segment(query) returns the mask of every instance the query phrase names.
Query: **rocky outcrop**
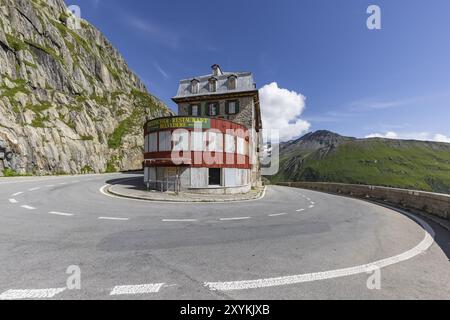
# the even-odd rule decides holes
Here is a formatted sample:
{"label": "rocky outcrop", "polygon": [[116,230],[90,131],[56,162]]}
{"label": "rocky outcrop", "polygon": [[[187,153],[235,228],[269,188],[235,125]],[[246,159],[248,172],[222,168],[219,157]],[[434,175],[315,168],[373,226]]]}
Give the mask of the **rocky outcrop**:
{"label": "rocky outcrop", "polygon": [[97,29],[83,19],[77,29],[75,21],[68,13],[63,0],[0,0],[0,142],[12,156],[0,161],[0,174],[42,174],[100,172],[141,168],[143,145],[142,127],[146,119],[168,115],[172,112],[160,101],[148,93],[146,87],[129,68],[120,54]]}

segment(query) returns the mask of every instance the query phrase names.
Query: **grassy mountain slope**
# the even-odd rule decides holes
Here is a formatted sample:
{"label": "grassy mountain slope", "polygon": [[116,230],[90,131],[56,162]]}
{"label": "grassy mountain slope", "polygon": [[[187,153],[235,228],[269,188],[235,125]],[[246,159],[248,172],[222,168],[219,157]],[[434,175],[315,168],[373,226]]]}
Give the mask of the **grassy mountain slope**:
{"label": "grassy mountain slope", "polygon": [[338,137],[339,141],[334,143],[323,140],[323,144],[314,148],[305,148],[305,139],[310,143],[319,139],[323,131],[281,146],[280,173],[272,178],[273,182],[284,181],[309,181],[336,182],[360,184],[369,184],[446,193],[450,193],[450,144],[442,143],[418,141],[409,141],[382,139],[361,139],[347,138],[332,134]]}

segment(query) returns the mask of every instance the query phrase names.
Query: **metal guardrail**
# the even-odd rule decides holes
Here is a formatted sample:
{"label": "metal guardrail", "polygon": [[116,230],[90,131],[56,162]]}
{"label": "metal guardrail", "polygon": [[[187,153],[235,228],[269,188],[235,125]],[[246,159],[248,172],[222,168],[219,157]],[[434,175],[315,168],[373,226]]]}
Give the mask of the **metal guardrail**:
{"label": "metal guardrail", "polygon": [[169,178],[162,180],[153,180],[145,181],[145,184],[147,188],[147,190],[154,190],[162,192],[172,192],[179,193],[181,189],[181,185],[179,177],[175,178]]}

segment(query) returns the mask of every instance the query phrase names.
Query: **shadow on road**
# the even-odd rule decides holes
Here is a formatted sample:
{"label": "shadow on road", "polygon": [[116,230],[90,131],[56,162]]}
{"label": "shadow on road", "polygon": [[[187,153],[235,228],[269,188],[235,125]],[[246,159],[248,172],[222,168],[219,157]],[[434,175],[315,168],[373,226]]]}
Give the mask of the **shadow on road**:
{"label": "shadow on road", "polygon": [[[146,188],[143,181],[143,171],[132,171],[128,172],[120,172],[125,176],[108,180],[105,182],[111,185],[120,185],[127,189],[134,190],[146,190]],[[131,175],[136,175],[134,176],[129,176]]]}

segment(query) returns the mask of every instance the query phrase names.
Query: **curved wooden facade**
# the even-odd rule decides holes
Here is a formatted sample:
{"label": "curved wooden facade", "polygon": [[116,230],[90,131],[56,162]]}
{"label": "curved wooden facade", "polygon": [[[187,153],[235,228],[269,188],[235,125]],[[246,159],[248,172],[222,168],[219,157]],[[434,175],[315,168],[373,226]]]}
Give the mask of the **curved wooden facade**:
{"label": "curved wooden facade", "polygon": [[[224,168],[251,169],[251,164],[249,148],[250,141],[249,130],[244,126],[228,120],[222,119],[202,117],[180,116],[176,117],[167,117],[150,120],[144,126],[145,145],[144,162],[144,167],[181,167],[204,168]],[[200,149],[195,143],[193,135],[202,140]],[[181,148],[177,143],[183,139]]]}

